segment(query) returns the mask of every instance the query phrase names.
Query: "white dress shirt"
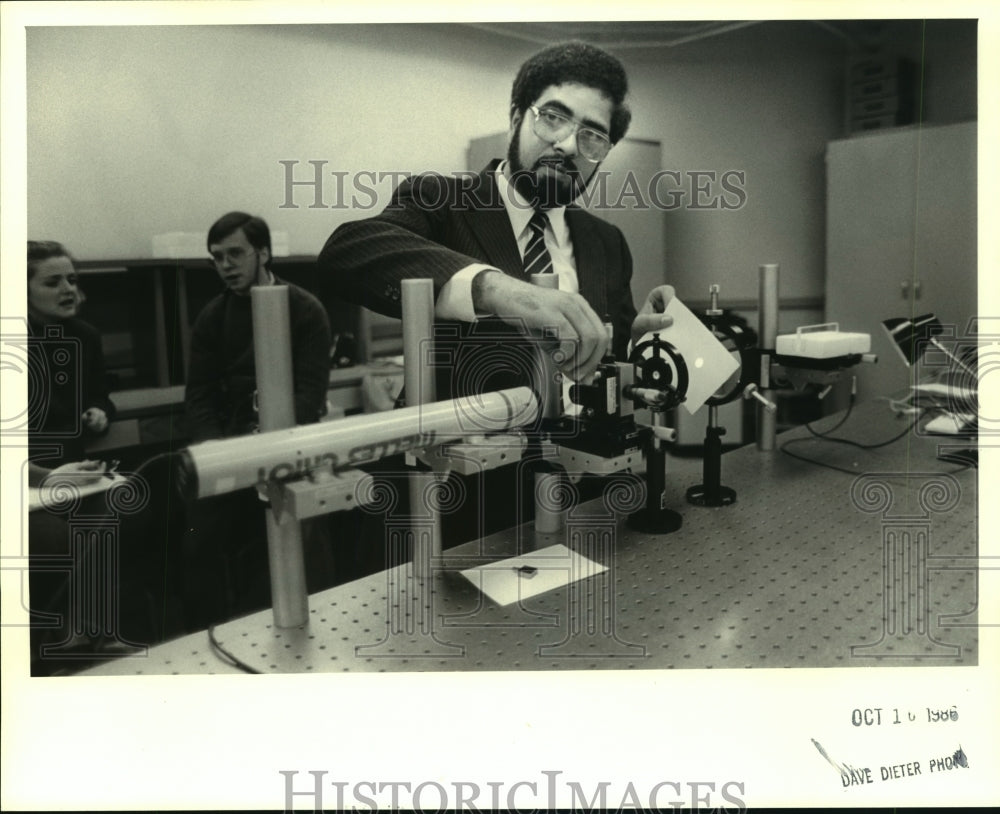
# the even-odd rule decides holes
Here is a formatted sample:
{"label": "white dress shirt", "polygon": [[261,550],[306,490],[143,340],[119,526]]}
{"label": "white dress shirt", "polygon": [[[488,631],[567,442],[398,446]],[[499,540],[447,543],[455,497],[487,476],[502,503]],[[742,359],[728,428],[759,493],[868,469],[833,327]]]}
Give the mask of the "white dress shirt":
{"label": "white dress shirt", "polygon": [[[560,290],[576,294],[579,289],[578,278],[570,233],[565,218],[565,207],[546,210],[549,224],[544,233],[545,244],[553,261],[553,273],[557,275]],[[435,307],[435,314],[438,318],[471,322],[476,319],[472,298],[472,280],[481,270],[500,270],[488,264],[476,263],[462,268],[441,289]],[[508,181],[503,173],[507,162],[502,162],[495,171],[496,183],[518,245],[519,251],[523,258],[531,233],[529,221],[534,211],[530,205]]]}

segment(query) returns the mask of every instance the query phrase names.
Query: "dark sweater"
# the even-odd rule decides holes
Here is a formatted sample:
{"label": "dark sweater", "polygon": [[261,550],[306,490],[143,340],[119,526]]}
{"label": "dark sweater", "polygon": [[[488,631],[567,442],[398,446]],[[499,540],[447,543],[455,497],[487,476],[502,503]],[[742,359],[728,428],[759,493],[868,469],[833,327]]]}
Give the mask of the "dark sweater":
{"label": "dark sweater", "polygon": [[75,317],[60,322],[44,325],[29,317],[28,355],[30,368],[28,383],[28,405],[29,447],[32,459],[43,466],[51,468],[64,463],[86,459],[85,446],[96,435],[83,426],[82,415],[88,408],[97,407],[104,411],[111,422],[117,412],[108,394],[100,334],[93,326]]}
{"label": "dark sweater", "polygon": [[[195,441],[248,434],[257,428],[258,418],[253,406],[253,395],[256,387],[251,298],[226,290],[208,303],[198,316],[193,327],[190,359],[185,398],[190,431]],[[292,347],[295,419],[297,424],[314,423],[324,414],[329,378],[331,336],[326,311],[316,297],[299,287],[275,278],[275,284],[288,285]]]}

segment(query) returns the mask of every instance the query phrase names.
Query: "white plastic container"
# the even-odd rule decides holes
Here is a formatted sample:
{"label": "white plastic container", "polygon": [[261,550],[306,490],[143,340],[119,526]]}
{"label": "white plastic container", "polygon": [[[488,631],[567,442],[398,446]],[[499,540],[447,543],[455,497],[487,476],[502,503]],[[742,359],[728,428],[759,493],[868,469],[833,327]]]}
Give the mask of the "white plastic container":
{"label": "white plastic container", "polygon": [[792,356],[816,359],[834,358],[854,354],[869,353],[871,346],[870,334],[864,333],[839,332],[839,323],[829,323],[799,327],[794,334],[779,335],[776,340],[776,354],[782,356]]}
{"label": "white plastic container", "polygon": [[206,233],[196,232],[173,232],[152,236],[152,257],[174,259],[199,258],[207,255],[206,240]]}

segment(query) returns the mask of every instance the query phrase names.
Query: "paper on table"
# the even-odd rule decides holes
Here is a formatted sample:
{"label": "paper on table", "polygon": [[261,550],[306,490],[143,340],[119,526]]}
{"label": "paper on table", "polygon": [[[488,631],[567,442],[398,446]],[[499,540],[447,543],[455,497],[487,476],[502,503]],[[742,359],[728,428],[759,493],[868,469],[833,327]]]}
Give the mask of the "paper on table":
{"label": "paper on table", "polygon": [[[679,351],[687,367],[689,380],[684,407],[693,414],[724,384],[739,367],[738,361],[690,309],[675,297],[668,303],[665,313],[673,318],[673,324],[668,328],[658,331],[662,340],[669,342]],[[642,337],[641,343],[652,339],[652,332]]]}
{"label": "paper on table", "polygon": [[975,416],[970,413],[954,413],[946,412],[941,415],[935,417],[928,422],[924,427],[924,431],[932,434],[959,435],[966,431]]}
{"label": "paper on table", "polygon": [[[113,486],[124,482],[126,478],[115,473],[112,477],[103,476],[93,482],[83,485],[73,484],[68,475],[62,481],[62,486],[43,486],[42,488],[28,487],[28,508],[30,512],[43,507],[59,508],[60,499],[64,500],[71,495],[75,498],[81,498],[108,490]],[[74,489],[72,493],[68,492],[70,488]]]}
{"label": "paper on table", "polygon": [[[560,544],[551,546],[517,557],[502,560],[462,571],[463,576],[499,605],[504,606],[567,585],[571,583],[606,571],[607,567],[586,558]],[[518,571],[523,565],[536,569],[534,575],[529,577]]]}

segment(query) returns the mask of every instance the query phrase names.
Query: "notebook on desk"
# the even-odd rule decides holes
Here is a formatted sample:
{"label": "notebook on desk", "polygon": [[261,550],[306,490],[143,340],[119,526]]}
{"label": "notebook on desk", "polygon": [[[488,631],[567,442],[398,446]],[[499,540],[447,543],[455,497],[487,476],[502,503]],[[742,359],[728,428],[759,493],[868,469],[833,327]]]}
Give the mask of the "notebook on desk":
{"label": "notebook on desk", "polygon": [[[79,499],[106,491],[126,480],[122,475],[115,474],[111,476],[103,476],[96,481],[80,486],[63,482],[57,485],[39,488],[33,487],[28,487],[28,511],[34,511],[43,507],[61,511],[68,498]],[[66,490],[73,489],[72,495]]]}

